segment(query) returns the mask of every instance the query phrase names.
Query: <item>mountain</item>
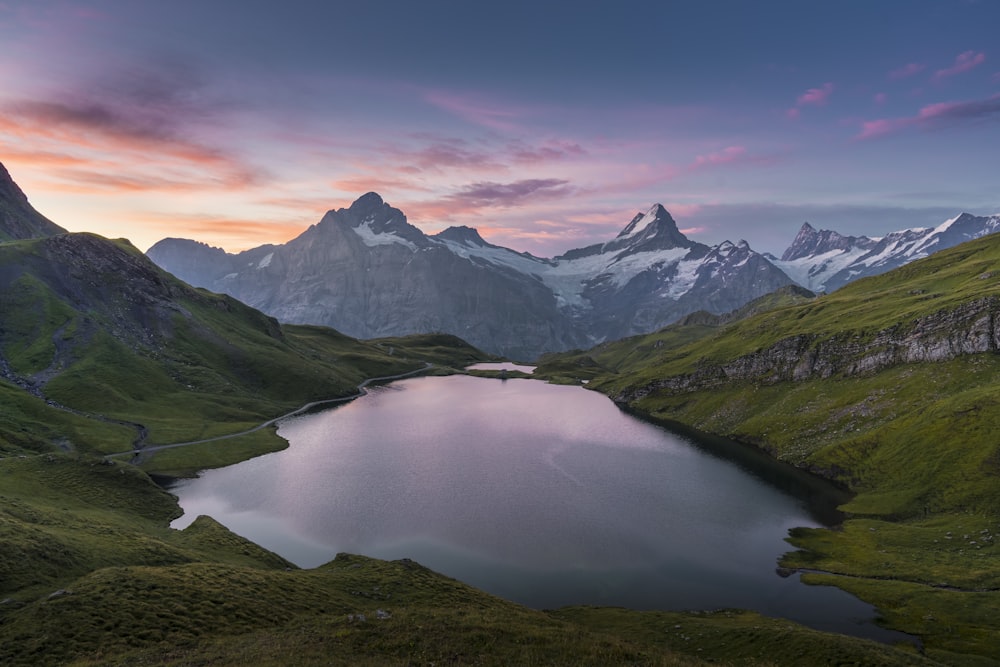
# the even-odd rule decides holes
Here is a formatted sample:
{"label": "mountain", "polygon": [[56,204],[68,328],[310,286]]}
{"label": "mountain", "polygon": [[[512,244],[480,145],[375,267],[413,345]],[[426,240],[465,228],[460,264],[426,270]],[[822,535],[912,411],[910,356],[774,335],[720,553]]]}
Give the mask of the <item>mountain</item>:
{"label": "mountain", "polygon": [[377,193],[367,193],[347,208],[328,212],[321,221],[284,245],[259,247],[234,255],[190,240],[165,239],[147,250],[151,260],[188,282],[233,296],[285,322],[324,324],[360,338],[430,331],[450,332],[485,350],[518,359],[533,359],[543,352],[583,347],[605,340],[651,331],[699,309],[722,314],[792,281],[744,241],[711,247],[687,240],[667,211],[658,204],[635,216],[614,239],[547,259],[489,244],[472,228],[455,226],[430,237],[408,223],[403,212],[386,204]]}
{"label": "mountain", "polygon": [[27,197],[12,179],[5,167],[0,162],[0,241],[45,237],[65,233],[65,230],[36,211],[30,204]]}
{"label": "mountain", "polygon": [[0,379],[6,412],[0,419],[0,452],[43,449],[60,428],[25,429],[15,417],[17,404],[57,407],[60,414],[39,421],[74,424],[59,435],[69,449],[126,450],[146,442],[159,443],[205,437],[205,432],[259,423],[310,401],[351,394],[364,378],[417,370],[425,360],[441,362],[441,349],[463,365],[485,357],[457,339],[440,335],[361,343],[328,328],[286,326],[228,296],[195,289],[160,268],[125,240],[113,241],[91,234],[62,234],[57,236],[0,243]]}
{"label": "mountain", "polygon": [[1000,230],[1000,215],[979,216],[963,213],[935,227],[907,229],[890,233],[883,237],[843,236],[834,231],[814,229],[809,223],[804,223],[793,242],[778,259],[770,257],[771,262],[785,272],[797,283],[813,291],[833,291],[858,278],[879,274],[930,254]]}

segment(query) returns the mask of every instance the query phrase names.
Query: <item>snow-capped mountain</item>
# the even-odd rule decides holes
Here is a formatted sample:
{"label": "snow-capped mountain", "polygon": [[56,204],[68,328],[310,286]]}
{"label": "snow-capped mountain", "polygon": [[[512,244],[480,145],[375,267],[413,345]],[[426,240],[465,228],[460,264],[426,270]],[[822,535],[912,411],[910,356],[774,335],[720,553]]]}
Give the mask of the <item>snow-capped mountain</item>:
{"label": "snow-capped mountain", "polygon": [[285,245],[255,248],[235,255],[190,240],[164,239],[147,252],[156,263],[191,283],[231,295],[286,322],[329,325],[351,336],[366,338],[432,331],[454,333],[485,350],[527,360],[546,352],[589,346],[601,341],[651,331],[699,309],[722,314],[792,281],[743,241],[711,247],[686,239],[666,210],[658,204],[635,216],[614,239],[548,260],[487,243],[473,228],[455,226],[430,237],[408,223],[402,212],[386,204],[376,193],[367,193],[348,208],[328,212],[322,220]]}
{"label": "snow-capped mountain", "polygon": [[769,257],[772,263],[781,269],[797,283],[815,292],[830,292],[858,278],[879,274],[938,251],[1000,230],[1000,214],[991,216],[979,216],[963,213],[935,227],[918,228],[896,231],[881,237],[843,236],[834,231],[824,230],[817,231],[807,223],[802,226],[795,239],[780,259]]}

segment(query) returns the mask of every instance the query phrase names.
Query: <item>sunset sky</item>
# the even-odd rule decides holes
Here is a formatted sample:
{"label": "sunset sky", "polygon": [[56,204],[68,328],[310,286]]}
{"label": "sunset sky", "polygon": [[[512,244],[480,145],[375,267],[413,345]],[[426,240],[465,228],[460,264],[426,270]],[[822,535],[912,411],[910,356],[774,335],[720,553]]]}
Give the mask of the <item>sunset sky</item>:
{"label": "sunset sky", "polygon": [[294,237],[330,209],[347,206],[364,192],[375,190],[428,234],[458,223],[476,227],[491,242],[546,256],[613,237],[637,211],[662,202],[690,238],[707,243],[746,238],[756,250],[781,253],[802,223],[870,236],[905,227],[934,225],[961,212],[1000,213],[1000,3],[993,0],[738,1],[684,0],[479,3],[466,0],[240,0],[104,1],[0,0],[0,159],[39,211],[69,229],[131,239],[141,250],[167,235],[193,238],[234,251]]}

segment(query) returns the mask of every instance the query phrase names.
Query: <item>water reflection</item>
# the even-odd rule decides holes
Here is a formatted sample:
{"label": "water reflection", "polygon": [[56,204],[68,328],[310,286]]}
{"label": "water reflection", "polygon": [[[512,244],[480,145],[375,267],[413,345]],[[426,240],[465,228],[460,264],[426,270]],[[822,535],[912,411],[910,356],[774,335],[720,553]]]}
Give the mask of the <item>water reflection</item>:
{"label": "water reflection", "polygon": [[[872,619],[872,608],[837,589],[806,586],[775,574],[776,560],[789,546],[783,541],[791,527],[825,525],[844,498],[842,491],[737,444],[713,440],[695,441],[623,413],[603,396],[578,387],[558,386],[531,380],[499,381],[465,376],[410,379],[375,389],[351,404],[284,422],[278,432],[292,443],[288,449],[178,483],[173,489],[186,513],[178,527],[205,512],[245,536],[305,567],[316,566],[343,550],[388,559],[406,557],[495,594],[538,608],[578,604],[610,604],[642,609],[746,608],[856,634],[856,618]],[[880,632],[869,622],[864,631]]]}

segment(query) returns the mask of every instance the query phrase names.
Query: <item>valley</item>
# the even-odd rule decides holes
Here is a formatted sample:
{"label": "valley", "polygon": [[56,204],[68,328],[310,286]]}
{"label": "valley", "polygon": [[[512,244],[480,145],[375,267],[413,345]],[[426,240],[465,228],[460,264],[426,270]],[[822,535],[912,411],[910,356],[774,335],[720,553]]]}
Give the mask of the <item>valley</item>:
{"label": "valley", "polygon": [[[391,561],[340,552],[309,570],[233,532],[207,515],[178,531],[169,526],[182,513],[176,499],[152,481],[185,478],[287,448],[279,430],[256,427],[311,403],[350,398],[370,379],[422,372],[453,382],[479,381],[519,394],[515,369],[502,380],[461,377],[468,365],[497,358],[448,333],[425,333],[360,340],[319,325],[285,323],[229,296],[193,287],[158,267],[128,242],[46,226],[12,181],[3,184],[4,241],[0,243],[0,497],[0,660],[6,664],[285,664],[292,650],[299,664],[752,664],[991,665],[1000,653],[995,610],[1000,589],[995,540],[1000,518],[996,441],[1000,235],[975,239],[818,297],[786,281],[731,308],[695,308],[656,331],[591,345],[529,315],[506,333],[545,332],[539,340],[577,341],[580,349],[542,356],[533,377],[602,392],[627,412],[684,433],[723,435],[733,451],[769,456],[849,489],[842,528],[795,519],[784,527],[795,550],[780,557],[780,567],[826,595],[847,591],[878,609],[882,626],[920,640],[883,644],[719,605],[709,611],[637,610],[589,606],[531,609],[448,578],[397,552]],[[413,234],[385,202],[366,195],[358,210],[336,212],[303,236],[335,235],[351,248],[390,248],[374,270],[416,257],[410,245],[454,270],[452,281],[475,285],[472,256],[498,255],[508,262],[547,262],[481,244],[471,231],[450,232],[434,242]],[[647,251],[659,257],[664,275],[684,275],[683,262],[755,265],[749,246],[687,247],[656,206],[633,220],[610,246],[619,265]],[[645,268],[620,285],[614,278],[578,279],[577,267],[607,260],[606,244],[546,265],[584,291],[566,292],[612,308],[616,298],[650,277]],[[658,492],[656,468],[641,464],[617,487],[639,493],[634,476]],[[576,476],[617,469],[554,457]],[[647,294],[610,319],[654,322],[640,315]],[[281,253],[272,249],[255,258],[255,271],[282,266]],[[509,273],[510,304],[525,300],[515,285],[546,283]],[[454,416],[487,414],[452,397],[444,403]],[[540,292],[536,305],[560,312],[553,293]],[[410,467],[399,453],[381,456],[377,464]],[[147,450],[133,466],[108,455]],[[443,247],[449,243],[467,248],[466,259]],[[253,496],[260,482],[241,487]]]}

